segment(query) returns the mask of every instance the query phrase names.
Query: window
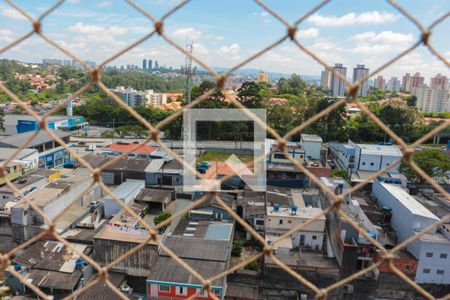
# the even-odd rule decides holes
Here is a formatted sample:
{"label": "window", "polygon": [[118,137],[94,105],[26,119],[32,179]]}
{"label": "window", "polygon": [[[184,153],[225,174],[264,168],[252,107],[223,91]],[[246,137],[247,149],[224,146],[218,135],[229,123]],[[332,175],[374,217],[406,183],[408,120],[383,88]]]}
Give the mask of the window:
{"label": "window", "polygon": [[316,234],[315,236],[314,234],[312,237],[313,240],[316,240],[317,238]]}
{"label": "window", "polygon": [[436,271],[437,275],[444,275],[444,270],[438,270]]}
{"label": "window", "polygon": [[372,162],[369,164],[372,166],[374,166],[374,163]]}
{"label": "window", "polygon": [[430,273],[430,269],[428,268],[424,268],[423,271],[424,274],[429,274]]}
{"label": "window", "polygon": [[177,286],[176,289],[176,294],[179,295],[187,295],[187,288],[181,286]]}
{"label": "window", "polygon": [[446,259],[447,257],[447,253],[441,253],[440,256],[441,259]]}
{"label": "window", "polygon": [[429,252],[427,252],[426,255],[426,257],[433,257],[433,253]]}
{"label": "window", "polygon": [[279,225],[283,225],[283,223],[284,223],[282,219],[279,220]]}
{"label": "window", "polygon": [[159,285],[159,291],[162,292],[170,292],[170,286],[166,285]]}
{"label": "window", "polygon": [[285,157],[283,153],[274,153],[274,158],[277,159],[285,159]]}
{"label": "window", "polygon": [[362,165],[365,165],[367,163],[363,162],[362,161]]}
{"label": "window", "polygon": [[255,220],[256,225],[264,225],[264,220]]}
{"label": "window", "polygon": [[216,296],[220,296],[221,292],[220,290],[213,290],[214,295]]}
{"label": "window", "polygon": [[292,223],[292,220],[288,220],[288,223]]}

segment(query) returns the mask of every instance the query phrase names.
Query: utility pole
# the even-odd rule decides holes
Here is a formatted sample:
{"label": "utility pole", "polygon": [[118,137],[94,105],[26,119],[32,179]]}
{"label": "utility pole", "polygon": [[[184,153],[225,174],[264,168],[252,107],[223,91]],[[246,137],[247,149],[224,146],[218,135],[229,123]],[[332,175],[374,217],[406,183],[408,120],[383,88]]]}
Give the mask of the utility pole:
{"label": "utility pole", "polygon": [[112,143],[114,143],[115,128],[115,120],[113,117],[112,122]]}

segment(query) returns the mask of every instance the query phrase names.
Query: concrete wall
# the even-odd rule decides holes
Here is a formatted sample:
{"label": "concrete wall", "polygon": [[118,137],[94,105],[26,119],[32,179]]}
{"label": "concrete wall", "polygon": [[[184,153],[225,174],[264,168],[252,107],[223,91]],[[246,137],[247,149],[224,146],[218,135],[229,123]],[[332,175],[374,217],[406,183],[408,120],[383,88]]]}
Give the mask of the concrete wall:
{"label": "concrete wall", "polygon": [[[105,216],[106,217],[110,217],[119,212],[122,208],[114,199],[108,196],[104,198]],[[145,182],[141,180],[140,184],[138,184],[132,189],[130,189],[128,194],[122,198],[119,197],[122,202],[126,204],[130,203],[138,194],[145,186]]]}
{"label": "concrete wall", "polygon": [[311,158],[314,159],[320,159],[321,155],[321,148],[322,144],[321,142],[305,141],[301,141],[301,142],[303,145],[305,150],[306,156]]}
{"label": "concrete wall", "polygon": [[[155,262],[158,255],[157,245],[148,244],[119,263],[113,266],[112,270],[128,274],[134,276],[149,276],[151,268]],[[137,243],[121,241],[98,239],[94,239],[94,258],[99,264],[105,265],[110,263],[118,258],[125,253],[138,245]]]}
{"label": "concrete wall", "polygon": [[[450,284],[450,243],[436,243],[430,242],[420,241],[420,251],[419,262],[415,278],[416,282],[421,283],[448,284]],[[427,253],[432,253],[432,257],[427,257]],[[441,258],[441,254],[446,255],[446,258]],[[424,269],[429,269],[429,273],[424,272]],[[443,274],[438,274],[438,271],[443,271]]]}

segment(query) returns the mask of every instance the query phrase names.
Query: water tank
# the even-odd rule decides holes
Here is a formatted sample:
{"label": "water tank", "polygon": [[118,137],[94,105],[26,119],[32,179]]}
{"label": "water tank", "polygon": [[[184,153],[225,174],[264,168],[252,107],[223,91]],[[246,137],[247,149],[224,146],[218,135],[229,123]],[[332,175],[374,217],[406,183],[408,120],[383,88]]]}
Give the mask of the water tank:
{"label": "water tank", "polygon": [[297,206],[293,204],[292,206],[291,204],[291,211],[292,215],[295,215],[297,211],[298,206],[297,208]]}
{"label": "water tank", "polygon": [[20,271],[21,269],[21,264],[17,263],[14,263],[13,266],[15,271]]}
{"label": "water tank", "polygon": [[276,203],[273,205],[274,211],[279,211],[280,205],[279,203]]}

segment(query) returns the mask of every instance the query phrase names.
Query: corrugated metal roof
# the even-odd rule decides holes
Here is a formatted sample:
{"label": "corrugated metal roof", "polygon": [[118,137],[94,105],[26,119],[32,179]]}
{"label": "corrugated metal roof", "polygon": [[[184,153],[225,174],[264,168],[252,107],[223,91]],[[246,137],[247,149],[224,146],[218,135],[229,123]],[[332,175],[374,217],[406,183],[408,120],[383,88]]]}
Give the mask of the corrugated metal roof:
{"label": "corrugated metal roof", "polygon": [[[190,238],[178,236],[169,236],[164,243],[164,245],[174,252],[178,256],[181,258],[206,260],[226,262],[228,257],[229,251],[229,241],[221,240],[207,240],[200,238]],[[163,250],[161,255],[167,255]]]}
{"label": "corrugated metal roof", "polygon": [[[148,279],[148,280],[178,283],[201,285],[200,281],[190,273],[180,266],[176,261],[169,257],[158,257],[155,265]],[[208,279],[217,275],[225,271],[226,269],[226,263],[224,262],[210,261],[202,260],[182,259],[187,264],[204,278]],[[224,286],[225,278],[220,279],[220,280],[213,282],[213,286]]]}
{"label": "corrugated metal roof", "polygon": [[233,283],[228,283],[227,287],[226,296],[229,297],[241,299],[258,299],[258,286],[250,286]]}
{"label": "corrugated metal roof", "polygon": [[[8,145],[11,147],[18,148],[24,144],[35,132],[31,131],[29,132],[22,133],[2,138],[0,141],[0,145],[3,144]],[[54,139],[45,131],[41,130],[33,139],[27,146],[28,148],[36,146],[53,141]],[[61,138],[69,137],[72,133],[58,130],[48,129],[54,134]]]}
{"label": "corrugated metal roof", "polygon": [[[100,281],[84,292],[81,293],[78,297],[79,300],[93,300],[91,299],[100,300],[110,300],[121,299],[116,293],[112,291],[110,287],[103,281]],[[108,272],[108,279],[115,287],[119,287],[125,280],[125,274],[114,272]]]}

